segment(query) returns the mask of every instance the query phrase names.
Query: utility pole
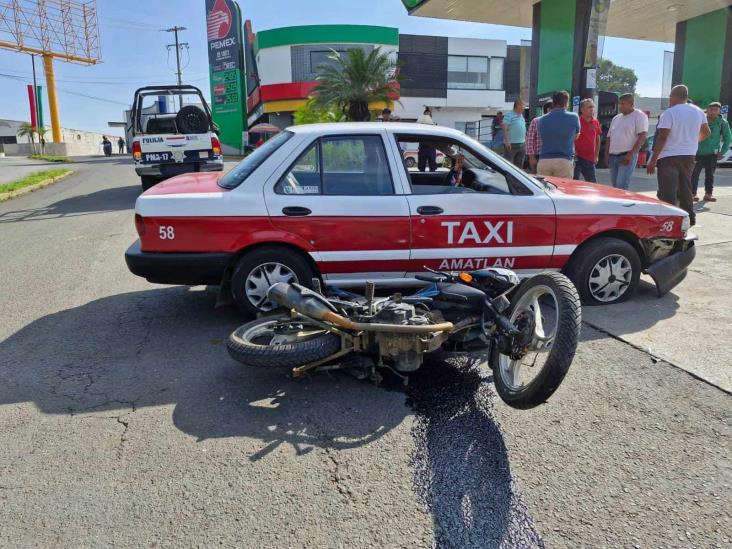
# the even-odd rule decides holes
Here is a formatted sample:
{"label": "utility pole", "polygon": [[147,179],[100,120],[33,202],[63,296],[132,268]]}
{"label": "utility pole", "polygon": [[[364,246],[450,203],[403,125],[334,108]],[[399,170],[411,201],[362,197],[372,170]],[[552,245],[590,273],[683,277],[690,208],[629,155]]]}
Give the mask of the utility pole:
{"label": "utility pole", "polygon": [[[187,30],[186,27],[179,26],[175,26],[164,30],[164,32],[173,32],[175,39],[175,44],[168,44],[167,48],[175,47],[176,58],[177,76],[177,81],[178,85],[182,85],[182,75],[180,63],[180,48],[189,46],[187,42],[183,43],[179,43],[178,33],[181,31]],[[182,109],[182,96],[179,95],[179,105]]]}

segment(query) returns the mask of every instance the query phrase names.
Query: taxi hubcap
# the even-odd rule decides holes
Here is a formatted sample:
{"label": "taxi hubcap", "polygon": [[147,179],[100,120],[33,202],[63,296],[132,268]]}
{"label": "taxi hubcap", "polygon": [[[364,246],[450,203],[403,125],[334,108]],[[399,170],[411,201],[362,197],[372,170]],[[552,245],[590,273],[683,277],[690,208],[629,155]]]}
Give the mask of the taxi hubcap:
{"label": "taxi hubcap", "polygon": [[589,290],[592,296],[597,300],[601,302],[609,302],[614,301],[621,297],[627,290],[630,285],[633,274],[632,267],[628,259],[624,256],[617,254],[613,254],[604,257],[597,262],[591,271],[588,282]]}
{"label": "taxi hubcap", "polygon": [[256,308],[262,311],[272,311],[276,306],[268,300],[267,293],[270,287],[277,282],[294,283],[298,282],[297,276],[290,268],[282,264],[273,262],[262,264],[254,268],[249,274],[246,280],[245,287],[246,296],[252,305]]}

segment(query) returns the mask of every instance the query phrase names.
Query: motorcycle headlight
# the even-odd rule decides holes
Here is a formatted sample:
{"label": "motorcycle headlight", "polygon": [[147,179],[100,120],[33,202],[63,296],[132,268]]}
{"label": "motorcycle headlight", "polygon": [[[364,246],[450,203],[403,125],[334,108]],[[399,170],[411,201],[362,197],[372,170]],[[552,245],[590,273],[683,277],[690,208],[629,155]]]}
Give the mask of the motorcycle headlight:
{"label": "motorcycle headlight", "polygon": [[686,215],[683,219],[681,225],[681,232],[685,234],[690,228],[690,219],[688,215]]}

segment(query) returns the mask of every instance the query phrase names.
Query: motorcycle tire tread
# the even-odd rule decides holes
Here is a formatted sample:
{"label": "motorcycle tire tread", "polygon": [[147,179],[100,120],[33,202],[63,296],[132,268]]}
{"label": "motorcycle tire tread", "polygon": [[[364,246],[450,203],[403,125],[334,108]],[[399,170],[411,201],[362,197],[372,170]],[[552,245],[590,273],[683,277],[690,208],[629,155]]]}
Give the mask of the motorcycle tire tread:
{"label": "motorcycle tire tread", "polygon": [[512,392],[503,385],[498,368],[498,351],[494,348],[491,353],[491,364],[494,374],[494,381],[500,397],[511,407],[519,409],[529,409],[544,403],[556,390],[562,382],[568,371],[573,360],[578,344],[581,328],[581,307],[578,292],[573,283],[563,274],[551,272],[545,272],[529,279],[533,280],[543,277],[548,277],[561,293],[574,294],[574,298],[564,303],[565,311],[560,311],[558,333],[553,345],[550,356],[541,373],[527,388],[519,393]]}
{"label": "motorcycle tire tread", "polygon": [[267,368],[292,368],[327,358],[341,350],[341,337],[328,333],[309,340],[279,345],[273,347],[255,344],[246,341],[239,337],[238,333],[256,323],[261,322],[261,318],[240,327],[231,334],[227,341],[227,349],[231,357],[245,365]]}

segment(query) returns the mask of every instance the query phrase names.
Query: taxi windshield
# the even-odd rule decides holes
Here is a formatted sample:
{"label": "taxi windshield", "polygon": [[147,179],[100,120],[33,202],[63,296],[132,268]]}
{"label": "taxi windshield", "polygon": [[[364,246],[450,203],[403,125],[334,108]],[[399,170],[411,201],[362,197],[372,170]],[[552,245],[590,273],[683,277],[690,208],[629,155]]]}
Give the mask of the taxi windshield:
{"label": "taxi windshield", "polygon": [[238,164],[218,181],[219,186],[226,189],[232,189],[237,187],[262,164],[265,160],[288,140],[293,136],[293,132],[284,131],[279,133],[267,141],[247,156]]}

